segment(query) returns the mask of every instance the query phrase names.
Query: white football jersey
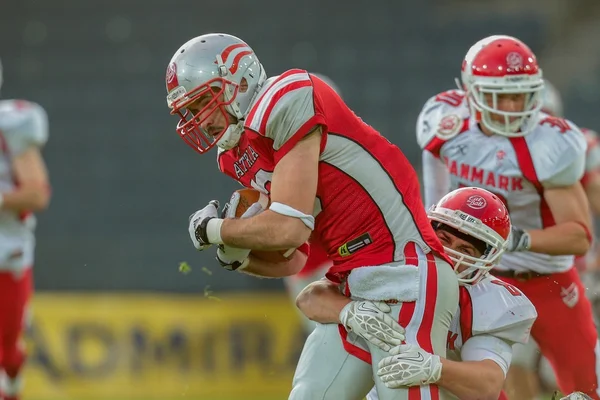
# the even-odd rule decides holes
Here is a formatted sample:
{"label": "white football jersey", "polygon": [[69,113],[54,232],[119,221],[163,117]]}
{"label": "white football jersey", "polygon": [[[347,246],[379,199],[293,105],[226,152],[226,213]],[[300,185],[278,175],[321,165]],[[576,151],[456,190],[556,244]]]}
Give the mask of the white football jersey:
{"label": "white football jersey", "polygon": [[519,289],[492,276],[488,275],[475,285],[465,285],[460,287],[459,308],[452,321],[448,335],[448,358],[459,361],[464,359],[462,352],[465,344],[473,337],[485,335],[500,339],[511,345],[515,343],[527,343],[532,325],[537,316],[536,309],[530,301]]}
{"label": "white football jersey", "polygon": [[[522,229],[541,229],[555,225],[551,211],[543,196],[544,189],[574,184],[581,179],[585,166],[586,140],[577,126],[569,121],[541,113],[537,127],[524,137],[510,138],[498,135],[488,136],[483,133],[470,113],[464,91],[452,90],[438,95],[428,100],[419,116],[417,124],[417,137],[419,145],[429,157],[435,157],[445,164],[450,177],[450,190],[468,186],[482,187],[498,195],[507,205],[513,224]],[[545,273],[567,271],[573,264],[573,256],[553,256],[529,252],[507,252],[503,256],[498,269],[529,270]],[[428,204],[440,199],[426,199]],[[431,182],[425,182],[425,186],[432,186]],[[434,179],[425,174],[424,179]]]}
{"label": "white football jersey", "polygon": [[[32,147],[41,148],[48,139],[48,125],[46,113],[42,107],[37,104],[20,100],[5,100],[0,102],[0,193],[13,191],[18,184],[14,179],[14,172],[12,168],[12,159]],[[0,210],[0,270],[11,270],[18,271],[33,265],[35,240],[34,236],[35,218],[33,214],[29,213],[17,214],[8,210]]]}
{"label": "white football jersey", "polygon": [[[474,285],[460,286],[459,308],[452,321],[448,332],[447,353],[447,358],[454,361],[479,361],[490,359],[496,362],[506,374],[512,358],[512,344],[517,343],[528,343],[531,328],[537,316],[536,309],[526,296],[518,289],[489,275]],[[367,400],[377,400],[378,396],[374,387],[367,397]]]}

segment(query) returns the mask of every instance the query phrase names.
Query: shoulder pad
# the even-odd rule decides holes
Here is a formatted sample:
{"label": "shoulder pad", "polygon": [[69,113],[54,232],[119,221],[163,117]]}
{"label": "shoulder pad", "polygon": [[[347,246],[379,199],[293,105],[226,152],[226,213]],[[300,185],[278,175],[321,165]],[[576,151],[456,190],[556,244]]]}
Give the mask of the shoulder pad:
{"label": "shoulder pad", "polygon": [[294,144],[318,125],[323,123],[319,114],[314,99],[312,82],[308,73],[303,70],[290,70],[277,77],[272,83],[261,92],[258,100],[252,107],[244,125],[261,135],[273,140],[273,149],[277,152]]}
{"label": "shoulder pad", "polygon": [[467,287],[471,295],[473,311],[473,318],[472,336],[488,334],[513,343],[526,343],[532,326],[537,316],[536,309],[526,296],[517,288],[493,277],[488,276],[476,284]]}
{"label": "shoulder pad", "polygon": [[48,138],[48,124],[47,115],[44,109],[39,105],[35,103],[21,100],[7,100],[5,101],[0,101],[0,129],[7,143],[8,150],[12,156],[17,155],[31,147],[42,147],[46,142]]}
{"label": "shoulder pad", "polygon": [[436,157],[439,153],[438,146],[459,134],[464,128],[464,121],[469,118],[470,114],[469,109],[464,92],[459,90],[451,90],[441,93],[429,99],[425,104],[419,115],[417,122],[416,129],[417,142],[422,149],[431,151]]}
{"label": "shoulder pad", "polygon": [[585,165],[586,140],[577,126],[572,121],[543,114],[538,126],[526,138],[538,179],[546,187],[568,186],[580,180],[583,174]]}

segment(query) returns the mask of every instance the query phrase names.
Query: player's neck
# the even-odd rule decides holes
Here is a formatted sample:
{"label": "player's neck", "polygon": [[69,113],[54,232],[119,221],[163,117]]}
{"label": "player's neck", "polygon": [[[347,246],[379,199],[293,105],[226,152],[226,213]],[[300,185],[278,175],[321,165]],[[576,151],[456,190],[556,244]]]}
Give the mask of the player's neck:
{"label": "player's neck", "polygon": [[479,129],[484,135],[489,136],[493,136],[494,134],[493,132],[488,129],[482,124],[480,122],[477,124]]}

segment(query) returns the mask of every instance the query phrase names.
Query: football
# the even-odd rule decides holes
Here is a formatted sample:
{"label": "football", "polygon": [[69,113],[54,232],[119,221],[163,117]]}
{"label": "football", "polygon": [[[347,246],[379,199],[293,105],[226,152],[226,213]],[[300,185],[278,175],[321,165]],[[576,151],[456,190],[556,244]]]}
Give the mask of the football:
{"label": "football", "polygon": [[[249,207],[256,202],[260,202],[265,209],[269,207],[270,201],[268,196],[258,190],[245,188],[235,191],[240,194],[240,198],[235,213],[236,218],[240,218]],[[272,262],[283,262],[291,259],[296,249],[287,249],[289,250],[268,251],[254,250],[250,251],[252,256],[265,261]]]}

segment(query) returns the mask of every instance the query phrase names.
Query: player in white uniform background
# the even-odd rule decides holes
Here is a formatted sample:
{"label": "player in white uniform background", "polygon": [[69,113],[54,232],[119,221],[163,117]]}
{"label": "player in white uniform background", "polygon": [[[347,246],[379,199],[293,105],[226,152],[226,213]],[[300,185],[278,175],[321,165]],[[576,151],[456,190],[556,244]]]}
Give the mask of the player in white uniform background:
{"label": "player in white uniform background", "polygon": [[[531,302],[516,288],[490,276],[488,272],[499,259],[504,251],[510,230],[510,221],[507,210],[499,198],[486,190],[475,188],[462,188],[448,194],[436,205],[429,210],[428,216],[454,265],[461,286],[460,291],[459,308],[452,321],[447,343],[447,359],[435,356],[413,345],[401,345],[391,350],[392,356],[383,359],[379,364],[378,375],[375,379],[376,387],[384,384],[391,388],[410,386],[418,391],[420,382],[435,383],[459,398],[507,398],[501,392],[505,377],[511,361],[513,343],[525,343],[537,314]],[[299,308],[310,318],[320,323],[339,323],[345,320],[349,299],[341,295],[338,287],[324,280],[310,285],[299,296],[297,302]],[[369,400],[378,399],[375,387],[368,396]]]}
{"label": "player in white uniform background", "polygon": [[[533,339],[526,345],[516,345],[511,373],[507,379],[507,391],[513,392],[513,399],[529,399],[538,396],[542,390],[551,391],[557,388],[556,378],[546,358],[541,356],[537,345]],[[598,134],[592,130],[581,128],[587,143],[585,166],[584,174],[580,181],[586,193],[593,216],[597,217],[600,213],[600,148]],[[592,304],[596,319],[598,319],[598,310],[595,306],[600,299],[600,281],[598,277],[597,252],[596,245],[584,256],[576,257],[575,264],[586,289],[586,295]],[[563,103],[560,93],[549,81],[545,80],[542,111],[553,116],[564,118]]]}
{"label": "player in white uniform background", "polygon": [[[21,340],[26,309],[33,290],[33,282],[31,269],[34,263],[35,229],[35,218],[32,212],[40,211],[46,208],[49,202],[50,190],[47,171],[40,151],[48,137],[48,125],[46,113],[42,107],[34,103],[21,100],[0,100],[0,308],[0,370],[3,376],[0,398],[4,400],[18,400],[22,385],[21,370],[26,357]],[[2,69],[0,65],[0,87],[2,83]]]}
{"label": "player in white uniform background", "polygon": [[426,204],[432,204],[450,189],[465,186],[477,186],[490,190],[503,199],[510,213],[513,227],[508,249],[493,274],[521,290],[535,305],[539,316],[532,328],[532,336],[557,373],[559,386],[564,394],[580,390],[595,399],[600,399],[598,392],[599,347],[589,301],[583,294],[585,290],[574,266],[574,255],[585,255],[591,245],[591,232],[587,198],[579,182],[584,172],[586,143],[583,135],[574,123],[541,112],[541,95],[544,84],[541,70],[533,53],[523,42],[509,36],[493,36],[481,40],[468,51],[462,66],[462,90],[452,90],[441,93],[428,100],[419,116],[417,124],[417,138],[422,150]]}

